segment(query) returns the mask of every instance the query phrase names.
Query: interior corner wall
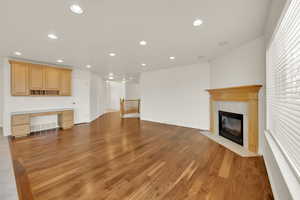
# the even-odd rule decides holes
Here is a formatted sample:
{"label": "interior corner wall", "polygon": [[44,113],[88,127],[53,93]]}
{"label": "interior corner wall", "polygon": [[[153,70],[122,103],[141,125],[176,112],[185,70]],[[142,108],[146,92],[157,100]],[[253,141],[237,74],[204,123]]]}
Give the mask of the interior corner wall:
{"label": "interior corner wall", "polygon": [[210,64],[211,66],[211,76],[210,81],[211,88],[219,88],[240,86],[247,85],[260,84],[264,87],[260,90],[259,97],[259,152],[262,153],[264,143],[264,139],[265,119],[265,73],[266,68],[265,47],[265,40],[264,35],[260,37],[247,43],[242,46],[231,51],[226,54],[212,60]]}
{"label": "interior corner wall", "polygon": [[216,58],[211,61],[211,88],[215,88],[230,87],[246,85],[257,84],[265,84],[265,66],[266,66],[264,37],[263,36],[249,42],[238,48],[231,51],[226,54]]}
{"label": "interior corner wall", "polygon": [[209,94],[204,90],[209,88],[210,80],[210,68],[208,63],[200,63],[192,65],[148,72],[143,72],[140,79],[141,97],[141,119],[151,121],[188,127],[209,130]]}

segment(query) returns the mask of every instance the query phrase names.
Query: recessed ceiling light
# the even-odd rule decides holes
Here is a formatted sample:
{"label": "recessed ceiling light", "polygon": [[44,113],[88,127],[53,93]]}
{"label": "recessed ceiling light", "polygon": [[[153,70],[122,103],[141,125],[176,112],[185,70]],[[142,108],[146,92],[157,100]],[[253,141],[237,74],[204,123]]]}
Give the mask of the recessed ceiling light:
{"label": "recessed ceiling light", "polygon": [[204,22],[200,19],[196,19],[193,23],[193,26],[201,26],[203,23]]}
{"label": "recessed ceiling light", "polygon": [[19,56],[23,55],[22,54],[22,53],[17,51],[13,53],[16,55]]}
{"label": "recessed ceiling light", "polygon": [[83,9],[77,4],[74,4],[70,6],[71,11],[76,14],[82,14],[83,13]]}
{"label": "recessed ceiling light", "polygon": [[112,80],[115,78],[112,76],[110,76],[109,79]]}
{"label": "recessed ceiling light", "polygon": [[90,65],[86,65],[86,68],[91,68],[93,66]]}
{"label": "recessed ceiling light", "polygon": [[65,62],[61,59],[58,59],[57,61],[58,63],[62,63]]}
{"label": "recessed ceiling light", "polygon": [[174,60],[175,58],[176,57],[172,56],[168,58],[171,60]]}
{"label": "recessed ceiling light", "polygon": [[53,39],[58,39],[58,37],[54,34],[48,34],[48,38]]}
{"label": "recessed ceiling light", "polygon": [[117,55],[114,53],[109,53],[109,56],[113,57]]}
{"label": "recessed ceiling light", "polygon": [[147,65],[144,63],[140,64],[144,67]]}
{"label": "recessed ceiling light", "polygon": [[147,42],[143,40],[144,41],[140,41],[139,43],[142,47],[143,46],[147,45]]}

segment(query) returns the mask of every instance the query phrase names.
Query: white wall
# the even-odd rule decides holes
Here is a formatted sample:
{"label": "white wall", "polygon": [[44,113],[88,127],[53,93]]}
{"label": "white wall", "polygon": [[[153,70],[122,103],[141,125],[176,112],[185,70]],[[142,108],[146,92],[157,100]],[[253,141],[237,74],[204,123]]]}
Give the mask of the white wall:
{"label": "white wall", "polygon": [[105,96],[106,92],[105,83],[102,78],[95,74],[91,74],[90,94],[90,121],[92,121],[94,120],[103,114],[104,114],[106,105],[106,100]]}
{"label": "white wall", "polygon": [[7,139],[2,136],[1,129],[0,131],[0,163],[1,161],[0,168],[0,175],[1,179],[0,184],[0,199],[3,200],[19,200],[18,195],[15,178],[12,159],[11,157],[10,146]]}
{"label": "white wall", "polygon": [[114,110],[120,110],[120,98],[124,98],[125,96],[125,87],[123,83],[121,83],[113,81],[108,81],[106,82],[107,96],[107,109]]}
{"label": "white wall", "polygon": [[3,58],[0,57],[0,127],[2,127],[3,121],[3,89],[4,85],[2,84],[4,84],[3,77]]}
{"label": "white wall", "polygon": [[236,86],[256,84],[265,84],[265,48],[264,37],[260,37],[226,54],[211,61],[211,88],[218,88]]}
{"label": "white wall", "polygon": [[72,97],[66,97],[71,99],[72,103],[72,108],[74,108],[75,112],[75,117],[74,122],[77,124],[82,123],[86,123],[90,121],[90,84],[91,74],[89,71],[85,70],[74,69],[72,73]]}
{"label": "white wall", "polygon": [[125,84],[125,99],[140,99],[141,93],[140,84],[138,83],[131,83],[129,82]]}
{"label": "white wall", "polygon": [[[19,97],[11,96],[10,89],[10,84],[5,84],[4,91],[4,100],[3,104],[4,108],[3,123],[3,129],[4,135],[11,135],[11,126],[10,121],[11,112],[51,109],[69,108],[73,108],[75,112],[75,116],[74,123],[84,123],[89,122],[97,116],[102,113],[103,108],[100,101],[101,99],[99,96],[102,91],[100,86],[96,85],[100,83],[100,78],[97,78],[97,75],[90,75],[92,74],[89,70],[84,70],[74,69],[72,73],[72,96],[68,97]],[[4,59],[4,63],[3,65],[4,69],[3,78],[4,83],[10,83],[10,66],[7,59]],[[57,121],[55,117],[51,116],[45,117],[39,120],[37,119],[33,120],[33,123],[43,123],[52,124]],[[97,106],[97,109],[92,109],[95,108],[89,105]],[[94,94],[96,94],[96,101],[94,98]],[[100,89],[100,91],[96,92],[98,89]],[[90,101],[91,97],[94,99]]]}
{"label": "white wall", "polygon": [[146,120],[177,125],[202,129],[209,129],[209,94],[204,90],[209,88],[210,78],[210,70],[208,62],[189,66],[161,70],[150,72],[145,72],[141,74],[140,82],[141,92],[141,119]]}

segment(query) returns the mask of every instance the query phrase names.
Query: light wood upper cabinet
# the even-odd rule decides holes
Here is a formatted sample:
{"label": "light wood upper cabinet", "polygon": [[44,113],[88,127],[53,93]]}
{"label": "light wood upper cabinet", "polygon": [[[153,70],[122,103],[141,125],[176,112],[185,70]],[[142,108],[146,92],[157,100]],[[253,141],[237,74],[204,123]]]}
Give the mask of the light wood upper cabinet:
{"label": "light wood upper cabinet", "polygon": [[29,95],[28,78],[28,65],[20,62],[10,61],[11,67],[11,92],[12,96],[25,96]]}
{"label": "light wood upper cabinet", "polygon": [[46,66],[16,61],[10,61],[11,67],[11,95],[14,96],[59,96],[57,95],[64,96],[71,96],[72,92],[72,86],[71,82],[72,80],[72,70],[68,69]]}
{"label": "light wood upper cabinet", "polygon": [[56,68],[49,67],[45,67],[45,90],[59,90],[60,88],[60,69]]}
{"label": "light wood upper cabinet", "polygon": [[71,81],[72,83],[72,72],[71,70],[63,69],[62,69],[60,73],[61,73],[61,78],[60,82],[61,84],[60,91],[60,95],[65,96],[71,96],[72,86]]}
{"label": "light wood upper cabinet", "polygon": [[44,88],[44,67],[40,65],[30,64],[29,69],[29,88],[32,90],[43,90]]}

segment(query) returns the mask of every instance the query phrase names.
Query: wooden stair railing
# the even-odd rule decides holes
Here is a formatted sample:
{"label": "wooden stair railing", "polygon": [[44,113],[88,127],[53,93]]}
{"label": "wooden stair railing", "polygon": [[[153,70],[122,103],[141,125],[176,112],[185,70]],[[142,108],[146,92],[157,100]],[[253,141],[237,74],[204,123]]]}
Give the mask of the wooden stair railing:
{"label": "wooden stair railing", "polygon": [[126,100],[123,98],[121,98],[120,101],[120,110],[121,116],[124,116],[125,114],[136,113],[140,113],[140,99],[132,99]]}

